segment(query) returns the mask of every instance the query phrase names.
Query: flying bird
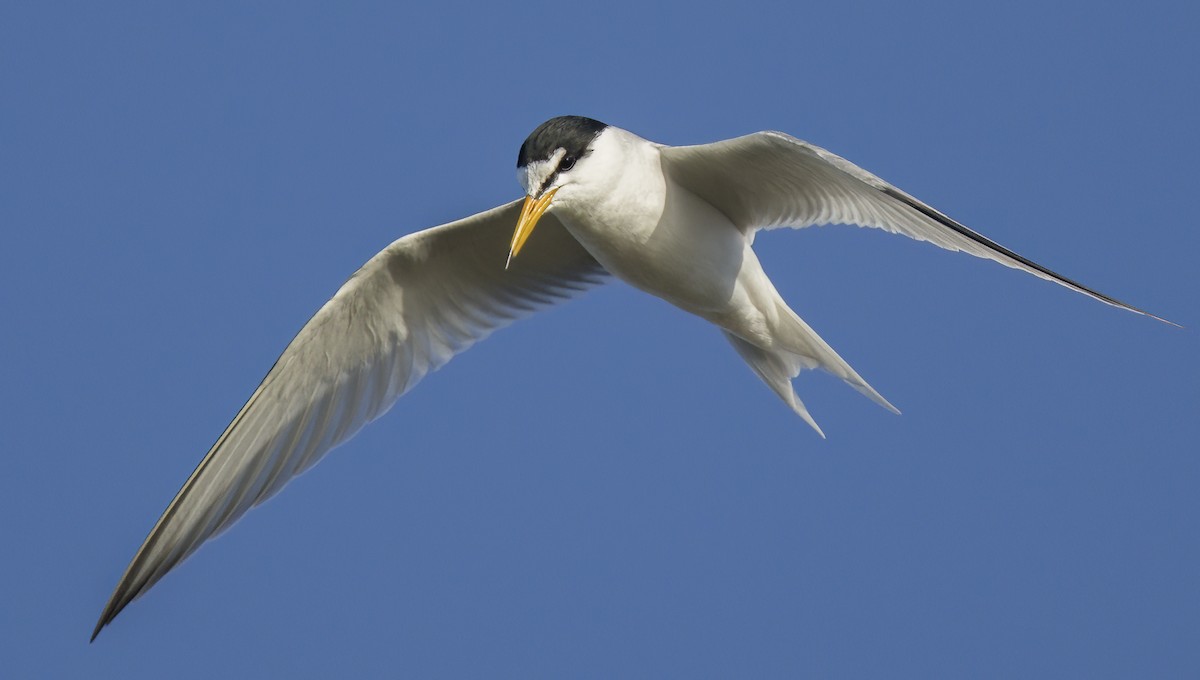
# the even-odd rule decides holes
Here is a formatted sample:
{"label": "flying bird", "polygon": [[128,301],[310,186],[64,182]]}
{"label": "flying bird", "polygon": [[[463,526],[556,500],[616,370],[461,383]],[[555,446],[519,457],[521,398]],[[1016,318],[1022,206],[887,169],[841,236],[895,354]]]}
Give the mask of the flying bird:
{"label": "flying bird", "polygon": [[301,329],[162,514],[122,576],[92,633],[92,640],[124,608],[198,548],[383,413],[422,378],[498,328],[614,277],[715,324],[749,367],[804,421],[824,437],[791,382],[804,369],[824,369],[890,411],[898,412],[788,306],[762,268],[751,245],[758,230],[831,224],[870,226],[1001,263],[1117,307],[1161,319],[1058,274],[977,233],[925,203],[833,153],[780,132],[763,132],[709,144],[672,148],[592,119],[565,115],[537,126],[519,149],[516,172],[526,197],[484,212],[399,238],[365,263]]}

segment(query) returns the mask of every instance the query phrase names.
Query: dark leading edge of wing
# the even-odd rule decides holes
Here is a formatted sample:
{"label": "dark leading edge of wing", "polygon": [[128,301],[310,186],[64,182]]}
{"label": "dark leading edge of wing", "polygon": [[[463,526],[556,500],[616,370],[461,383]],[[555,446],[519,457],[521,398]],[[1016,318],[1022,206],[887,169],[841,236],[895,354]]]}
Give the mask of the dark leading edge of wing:
{"label": "dark leading edge of wing", "polygon": [[980,244],[1042,273],[1073,289],[1111,305],[1149,317],[1182,329],[1180,325],[1139,308],[1123,302],[1093,289],[1055,272],[1015,252],[968,228],[950,217],[895,188],[889,186],[878,189],[884,194],[907,205],[944,226]]}

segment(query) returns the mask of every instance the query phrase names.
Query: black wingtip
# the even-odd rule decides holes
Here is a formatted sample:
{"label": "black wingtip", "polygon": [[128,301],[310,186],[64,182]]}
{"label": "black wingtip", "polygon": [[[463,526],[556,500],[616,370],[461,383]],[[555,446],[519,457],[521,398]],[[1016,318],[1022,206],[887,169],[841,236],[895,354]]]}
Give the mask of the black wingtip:
{"label": "black wingtip", "polygon": [[945,214],[923,203],[895,187],[886,186],[877,188],[884,194],[904,204],[945,227],[987,248],[1048,277],[1069,288],[1112,306],[1136,313],[1182,329],[1183,326],[1111,297],[1079,283],[1026,258],[956,221]]}
{"label": "black wingtip", "polygon": [[1184,329],[1182,325],[1161,317],[1137,307],[1128,304],[1080,286],[1086,292],[1092,294],[1095,298],[1100,300],[1115,307],[1139,314],[1179,329]]}
{"label": "black wingtip", "polygon": [[89,644],[93,643],[99,634],[111,621],[115,617],[115,613],[111,613],[106,607],[106,609],[98,621],[89,639]]}
{"label": "black wingtip", "polygon": [[89,645],[93,642],[104,628],[115,619],[118,614],[122,611],[129,602],[128,599],[119,599],[120,587],[113,594],[107,603],[89,639]]}
{"label": "black wingtip", "polygon": [[1076,285],[1085,292],[1102,301],[1115,307],[1139,314],[1174,327],[1183,330],[1184,326],[1129,304],[1125,303],[1082,286]]}

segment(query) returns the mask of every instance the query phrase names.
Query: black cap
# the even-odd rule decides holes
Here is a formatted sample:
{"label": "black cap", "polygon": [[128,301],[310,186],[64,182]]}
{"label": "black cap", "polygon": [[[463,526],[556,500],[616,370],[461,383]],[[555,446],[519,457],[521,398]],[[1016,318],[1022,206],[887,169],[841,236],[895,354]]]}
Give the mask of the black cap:
{"label": "black cap", "polygon": [[605,123],[581,116],[559,116],[544,122],[533,131],[521,146],[516,167],[525,167],[531,162],[548,159],[560,148],[566,150],[566,156],[577,159],[583,156],[592,140],[608,127]]}

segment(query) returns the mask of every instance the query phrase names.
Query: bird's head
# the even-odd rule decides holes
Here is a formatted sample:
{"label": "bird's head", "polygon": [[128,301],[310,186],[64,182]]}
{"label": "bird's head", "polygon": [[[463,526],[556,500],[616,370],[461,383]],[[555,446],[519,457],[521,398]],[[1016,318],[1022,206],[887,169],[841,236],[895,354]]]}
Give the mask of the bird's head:
{"label": "bird's head", "polygon": [[586,172],[587,160],[592,151],[592,143],[608,125],[589,118],[577,116],[562,116],[548,120],[536,128],[520,147],[517,163],[518,179],[527,195],[510,245],[509,263],[515,257],[558,192],[568,187]]}

